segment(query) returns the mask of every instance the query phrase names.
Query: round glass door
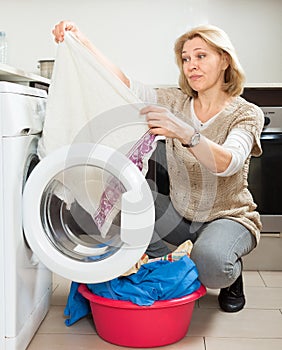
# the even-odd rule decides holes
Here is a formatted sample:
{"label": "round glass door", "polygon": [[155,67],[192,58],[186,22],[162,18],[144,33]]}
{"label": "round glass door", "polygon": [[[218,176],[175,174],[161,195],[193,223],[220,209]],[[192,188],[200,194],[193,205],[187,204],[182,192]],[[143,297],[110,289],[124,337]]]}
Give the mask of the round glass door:
{"label": "round glass door", "polygon": [[64,147],[46,157],[37,165],[31,174],[24,189],[23,204],[24,232],[31,248],[41,261],[51,270],[65,277],[78,282],[93,283],[109,280],[123,274],[135,264],[143,254],[151,240],[154,224],[154,206],[151,191],[144,177],[135,165],[122,154],[111,148],[102,145],[86,144],[78,144]]}

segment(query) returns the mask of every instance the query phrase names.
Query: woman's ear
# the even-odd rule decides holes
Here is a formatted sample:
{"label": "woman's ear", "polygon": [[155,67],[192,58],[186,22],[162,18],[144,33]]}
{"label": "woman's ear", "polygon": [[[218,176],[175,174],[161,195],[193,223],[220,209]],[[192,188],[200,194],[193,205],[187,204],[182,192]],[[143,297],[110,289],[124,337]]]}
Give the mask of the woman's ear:
{"label": "woman's ear", "polygon": [[222,69],[225,70],[227,69],[230,64],[230,57],[228,53],[224,52],[223,51],[222,58]]}

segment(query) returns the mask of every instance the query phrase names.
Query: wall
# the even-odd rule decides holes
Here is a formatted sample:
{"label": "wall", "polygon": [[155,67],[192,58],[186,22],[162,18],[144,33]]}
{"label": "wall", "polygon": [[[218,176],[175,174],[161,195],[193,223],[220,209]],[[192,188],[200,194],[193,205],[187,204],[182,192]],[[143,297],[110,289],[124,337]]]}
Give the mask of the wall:
{"label": "wall", "polygon": [[174,60],[173,48],[175,39],[186,30],[193,26],[204,23],[211,23],[224,29],[229,35],[237,51],[247,75],[247,83],[282,83],[281,59],[282,55],[282,33],[281,26],[282,0],[165,0],[47,0],[0,0],[0,30],[6,31],[9,45],[8,64],[28,71],[38,73],[37,60],[55,57],[56,47],[51,34],[51,30],[56,23],[62,19],[70,19],[77,23],[80,28],[107,56],[117,64],[129,75],[148,84],[176,84],[178,79],[178,72]]}

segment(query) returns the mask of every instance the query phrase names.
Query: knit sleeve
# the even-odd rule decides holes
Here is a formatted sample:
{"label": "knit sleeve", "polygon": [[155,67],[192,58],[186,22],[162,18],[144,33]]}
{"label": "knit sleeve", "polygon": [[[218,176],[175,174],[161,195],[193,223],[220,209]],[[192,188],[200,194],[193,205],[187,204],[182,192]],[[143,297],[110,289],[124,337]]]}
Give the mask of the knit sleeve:
{"label": "knit sleeve", "polygon": [[168,108],[173,111],[182,111],[184,105],[188,98],[189,97],[180,90],[181,89],[174,87],[176,88],[159,88],[156,90],[157,94],[157,103]]}
{"label": "knit sleeve", "polygon": [[156,104],[157,102],[157,95],[155,89],[142,83],[141,82],[130,79],[130,88],[141,101],[148,103]]}
{"label": "knit sleeve", "polygon": [[253,145],[251,151],[251,155],[257,157],[261,155],[262,151],[260,139],[261,134],[264,124],[264,115],[261,109],[257,106],[251,103],[245,101],[245,103],[241,105],[237,112],[238,113],[237,117],[231,125],[231,129],[238,128],[243,129],[249,132],[253,135],[254,139]]}

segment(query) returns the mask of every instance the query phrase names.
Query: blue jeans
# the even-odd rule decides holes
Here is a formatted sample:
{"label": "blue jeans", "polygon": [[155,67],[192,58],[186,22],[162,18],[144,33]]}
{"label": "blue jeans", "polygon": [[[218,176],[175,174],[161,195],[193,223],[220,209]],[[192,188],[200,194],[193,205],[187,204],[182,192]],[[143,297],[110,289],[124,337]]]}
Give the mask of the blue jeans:
{"label": "blue jeans", "polygon": [[169,196],[158,193],[155,200],[156,218],[154,233],[150,244],[147,249],[147,254],[151,257],[158,257],[169,253],[170,251],[165,242],[178,246],[186,240],[191,240],[194,245],[191,254],[191,258],[196,264],[199,274],[199,279],[205,287],[216,289],[230,286],[238,277],[241,273],[242,269],[241,257],[249,253],[256,245],[256,239],[245,226],[233,220],[222,218],[207,223],[191,222],[185,219],[176,211],[171,202]]}

